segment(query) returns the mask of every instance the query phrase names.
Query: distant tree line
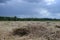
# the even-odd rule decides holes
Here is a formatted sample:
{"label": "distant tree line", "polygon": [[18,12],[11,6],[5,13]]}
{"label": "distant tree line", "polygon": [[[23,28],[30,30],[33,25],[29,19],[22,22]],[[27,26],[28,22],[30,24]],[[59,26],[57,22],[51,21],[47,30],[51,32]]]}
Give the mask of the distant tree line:
{"label": "distant tree line", "polygon": [[15,16],[13,17],[8,17],[0,16],[0,21],[60,21],[60,19],[56,19],[48,18],[19,18]]}

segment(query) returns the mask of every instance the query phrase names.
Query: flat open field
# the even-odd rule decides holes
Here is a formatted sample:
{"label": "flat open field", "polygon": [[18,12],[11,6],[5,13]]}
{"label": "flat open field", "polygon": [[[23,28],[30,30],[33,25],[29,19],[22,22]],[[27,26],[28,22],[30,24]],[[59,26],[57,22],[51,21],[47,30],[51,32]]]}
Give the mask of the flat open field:
{"label": "flat open field", "polygon": [[55,22],[51,21],[49,22],[45,21],[47,22],[34,21],[0,21],[0,40],[60,40],[60,22]]}

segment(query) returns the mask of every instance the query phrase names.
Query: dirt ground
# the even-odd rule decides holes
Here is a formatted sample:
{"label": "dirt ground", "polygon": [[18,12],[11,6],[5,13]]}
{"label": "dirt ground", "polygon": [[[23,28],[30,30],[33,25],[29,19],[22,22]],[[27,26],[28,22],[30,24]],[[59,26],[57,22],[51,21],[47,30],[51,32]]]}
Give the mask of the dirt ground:
{"label": "dirt ground", "polygon": [[46,21],[45,22],[39,21],[0,21],[0,40],[60,40],[60,22]]}

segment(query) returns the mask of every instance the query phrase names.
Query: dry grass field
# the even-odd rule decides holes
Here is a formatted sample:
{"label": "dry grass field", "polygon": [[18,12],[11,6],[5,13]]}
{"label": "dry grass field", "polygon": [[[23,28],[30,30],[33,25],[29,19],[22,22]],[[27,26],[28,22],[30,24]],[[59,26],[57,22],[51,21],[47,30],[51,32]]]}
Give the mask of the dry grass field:
{"label": "dry grass field", "polygon": [[45,21],[47,22],[34,21],[0,21],[0,40],[60,40],[60,22],[53,22],[51,21],[49,22]]}

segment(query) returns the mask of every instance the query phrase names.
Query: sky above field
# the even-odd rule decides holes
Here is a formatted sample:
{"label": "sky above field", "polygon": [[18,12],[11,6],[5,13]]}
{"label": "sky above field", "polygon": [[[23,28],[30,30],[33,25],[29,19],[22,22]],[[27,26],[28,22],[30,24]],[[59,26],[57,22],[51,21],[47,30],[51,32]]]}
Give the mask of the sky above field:
{"label": "sky above field", "polygon": [[36,18],[34,17],[39,18],[60,18],[60,0],[0,0],[0,16],[11,16],[24,17],[33,17]]}

